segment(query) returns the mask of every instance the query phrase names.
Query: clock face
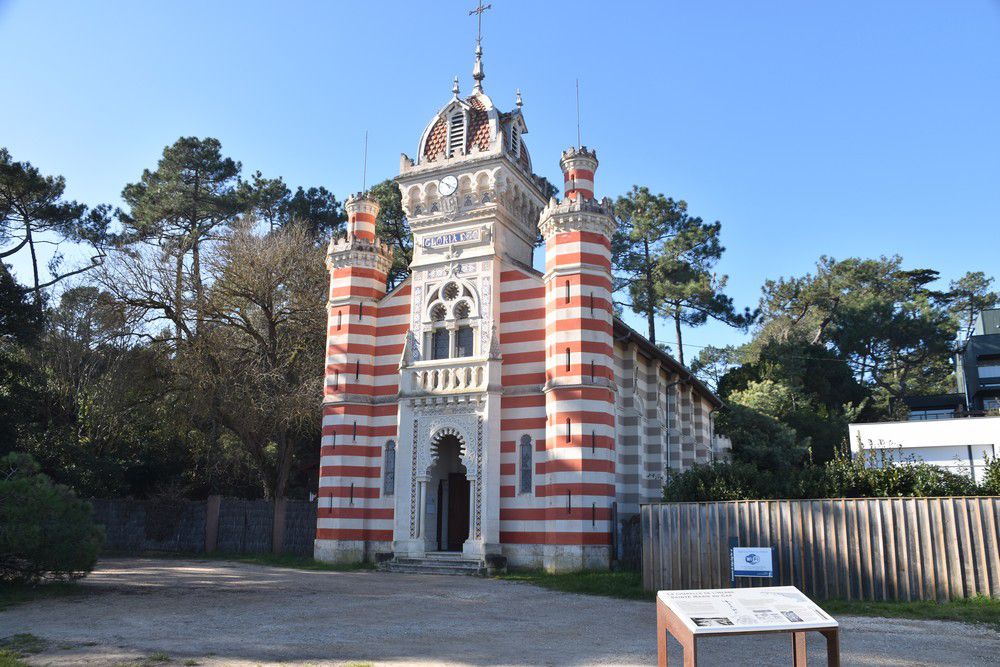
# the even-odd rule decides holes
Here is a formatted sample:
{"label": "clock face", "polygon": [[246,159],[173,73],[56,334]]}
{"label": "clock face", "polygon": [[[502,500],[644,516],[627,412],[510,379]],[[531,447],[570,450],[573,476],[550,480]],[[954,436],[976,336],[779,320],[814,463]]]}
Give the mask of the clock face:
{"label": "clock face", "polygon": [[439,189],[442,195],[447,196],[452,194],[458,189],[458,180],[456,176],[452,175],[447,175],[439,181]]}

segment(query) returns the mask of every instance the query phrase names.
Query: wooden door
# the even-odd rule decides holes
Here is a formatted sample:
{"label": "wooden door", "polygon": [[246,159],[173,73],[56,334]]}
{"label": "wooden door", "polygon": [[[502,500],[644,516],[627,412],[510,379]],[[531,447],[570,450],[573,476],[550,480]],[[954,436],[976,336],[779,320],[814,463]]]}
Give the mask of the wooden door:
{"label": "wooden door", "polygon": [[470,504],[470,483],[463,473],[450,473],[448,480],[448,504],[447,549],[453,551],[461,551],[464,543],[469,536]]}

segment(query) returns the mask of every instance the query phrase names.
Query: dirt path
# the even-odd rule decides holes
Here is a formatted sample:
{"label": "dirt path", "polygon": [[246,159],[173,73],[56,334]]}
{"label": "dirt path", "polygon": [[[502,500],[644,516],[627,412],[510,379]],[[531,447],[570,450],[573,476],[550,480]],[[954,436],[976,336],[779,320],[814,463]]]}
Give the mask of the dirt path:
{"label": "dirt path", "polygon": [[[553,592],[525,584],[485,579],[358,572],[345,573],[292,570],[215,561],[138,559],[104,560],[84,584],[87,595],[28,603],[0,612],[0,637],[29,632],[47,641],[47,650],[28,659],[34,665],[198,664],[203,665],[324,665],[367,662],[379,665],[655,665],[653,604]],[[971,626],[944,622],[842,618],[844,666],[947,666],[996,665],[1000,659],[1000,634]],[[715,639],[698,648],[702,665],[789,665],[791,644],[784,636],[755,639]],[[819,638],[810,645],[810,664],[826,664]]]}

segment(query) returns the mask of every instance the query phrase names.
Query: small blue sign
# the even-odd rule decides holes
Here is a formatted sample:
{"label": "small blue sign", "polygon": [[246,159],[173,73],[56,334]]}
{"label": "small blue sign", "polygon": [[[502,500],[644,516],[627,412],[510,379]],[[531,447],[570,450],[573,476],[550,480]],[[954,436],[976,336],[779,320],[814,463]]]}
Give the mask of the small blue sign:
{"label": "small blue sign", "polygon": [[731,563],[732,577],[773,577],[773,549],[769,547],[760,548],[748,547],[731,547]]}

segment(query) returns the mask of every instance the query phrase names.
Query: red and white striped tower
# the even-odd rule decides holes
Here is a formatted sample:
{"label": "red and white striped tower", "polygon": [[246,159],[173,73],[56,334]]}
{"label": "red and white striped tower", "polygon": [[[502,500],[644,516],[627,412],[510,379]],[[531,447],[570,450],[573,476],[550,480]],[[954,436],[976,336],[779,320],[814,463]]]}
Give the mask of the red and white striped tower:
{"label": "red and white striped tower", "polygon": [[588,151],[585,146],[580,149],[571,148],[564,152],[560,161],[560,165],[563,171],[564,181],[564,191],[566,199],[574,199],[578,197],[585,199],[594,199],[594,180],[598,162],[595,151]]}
{"label": "red and white striped tower", "polygon": [[564,175],[566,197],[561,201],[551,200],[543,211],[539,227],[546,244],[545,290],[546,306],[546,449],[539,471],[543,480],[537,491],[546,498],[546,544],[544,548],[544,566],[549,570],[607,567],[610,556],[612,521],[612,504],[615,498],[615,457],[612,306],[611,295],[611,239],[614,227],[610,200],[594,200],[594,176],[598,163],[596,153],[582,146],[564,151],[560,162]]}
{"label": "red and white striped tower", "polygon": [[330,272],[326,374],[323,411],[323,433],[321,449],[316,557],[324,561],[358,562],[379,545],[391,545],[392,530],[374,522],[374,508],[380,505],[381,445],[372,436],[374,386],[374,354],[378,301],[385,295],[387,275],[392,261],[392,249],[374,237],[379,204],[365,192],[350,197],[345,204],[348,217],[346,236],[332,240],[327,253],[327,266]]}

